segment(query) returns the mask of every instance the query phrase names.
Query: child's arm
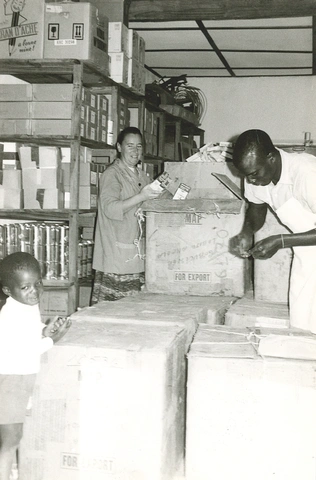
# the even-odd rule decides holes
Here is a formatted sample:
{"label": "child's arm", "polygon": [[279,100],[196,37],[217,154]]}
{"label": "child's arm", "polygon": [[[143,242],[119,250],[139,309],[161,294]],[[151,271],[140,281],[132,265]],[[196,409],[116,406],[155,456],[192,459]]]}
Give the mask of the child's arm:
{"label": "child's arm", "polygon": [[66,334],[69,329],[71,325],[71,321],[70,318],[66,317],[55,317],[54,319],[50,320],[46,327],[45,326],[42,332],[43,336],[48,337],[52,339],[54,343],[56,343]]}

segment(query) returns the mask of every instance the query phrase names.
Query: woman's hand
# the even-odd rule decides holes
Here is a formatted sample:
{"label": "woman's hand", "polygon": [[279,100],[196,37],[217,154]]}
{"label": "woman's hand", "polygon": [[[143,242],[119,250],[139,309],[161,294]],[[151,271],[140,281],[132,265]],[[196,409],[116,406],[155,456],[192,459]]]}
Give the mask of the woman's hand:
{"label": "woman's hand", "polygon": [[160,187],[160,189],[159,189],[151,184],[147,184],[141,191],[140,194],[143,198],[143,201],[156,198],[159,197],[164,188]]}

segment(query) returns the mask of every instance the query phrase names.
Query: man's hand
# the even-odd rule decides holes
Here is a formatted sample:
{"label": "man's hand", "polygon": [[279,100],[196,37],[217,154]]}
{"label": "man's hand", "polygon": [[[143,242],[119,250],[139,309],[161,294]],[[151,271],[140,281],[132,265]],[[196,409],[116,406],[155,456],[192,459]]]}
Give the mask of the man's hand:
{"label": "man's hand", "polygon": [[272,257],[282,246],[282,241],[280,235],[273,235],[262,240],[256,243],[252,249],[250,250],[250,254],[256,259],[267,259]]}
{"label": "man's hand", "polygon": [[229,242],[229,251],[234,255],[242,258],[246,258],[252,255],[251,254],[250,252],[249,252],[253,242],[252,237],[253,236],[242,232],[237,235],[231,238]]}

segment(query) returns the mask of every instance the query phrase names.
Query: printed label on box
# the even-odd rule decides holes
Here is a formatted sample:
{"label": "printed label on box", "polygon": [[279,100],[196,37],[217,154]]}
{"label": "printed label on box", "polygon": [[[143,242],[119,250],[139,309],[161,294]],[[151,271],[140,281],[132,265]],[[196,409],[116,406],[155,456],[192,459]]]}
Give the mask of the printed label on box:
{"label": "printed label on box", "polygon": [[43,35],[44,13],[44,5],[42,1],[36,0],[17,0],[5,0],[1,2],[0,9],[0,58],[43,58]]}
{"label": "printed label on box", "polygon": [[55,40],[54,43],[55,46],[66,46],[77,45],[77,40],[75,39],[63,39],[59,40]]}
{"label": "printed label on box", "polygon": [[177,282],[195,282],[193,283],[202,282],[209,282],[213,279],[211,273],[199,272],[183,272],[177,271],[179,272],[174,272],[173,280]]}

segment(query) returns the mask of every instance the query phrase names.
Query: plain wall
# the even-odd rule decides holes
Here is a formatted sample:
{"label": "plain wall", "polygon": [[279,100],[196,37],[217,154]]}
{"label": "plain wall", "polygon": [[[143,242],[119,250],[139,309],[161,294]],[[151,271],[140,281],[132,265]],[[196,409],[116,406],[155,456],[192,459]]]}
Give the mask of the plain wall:
{"label": "plain wall", "polygon": [[190,78],[187,84],[200,88],[205,95],[207,102],[207,110],[200,127],[205,130],[205,143],[213,143],[231,140],[245,130],[253,128],[258,128],[266,131],[276,143],[303,143],[305,130],[311,132],[311,138],[316,142],[316,76],[288,77],[225,78]]}

